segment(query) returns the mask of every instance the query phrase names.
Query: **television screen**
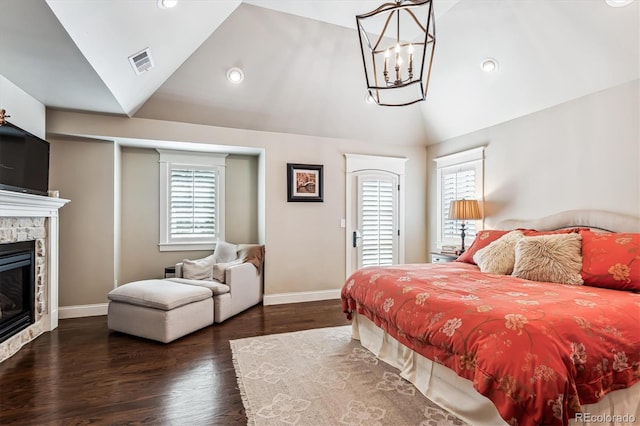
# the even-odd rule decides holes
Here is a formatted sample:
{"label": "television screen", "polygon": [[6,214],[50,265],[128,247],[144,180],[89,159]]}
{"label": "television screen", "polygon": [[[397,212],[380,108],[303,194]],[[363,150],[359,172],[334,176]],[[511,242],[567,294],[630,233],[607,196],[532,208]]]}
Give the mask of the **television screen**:
{"label": "television screen", "polygon": [[9,123],[0,126],[0,189],[36,194],[47,195],[48,187],[49,163],[49,143]]}

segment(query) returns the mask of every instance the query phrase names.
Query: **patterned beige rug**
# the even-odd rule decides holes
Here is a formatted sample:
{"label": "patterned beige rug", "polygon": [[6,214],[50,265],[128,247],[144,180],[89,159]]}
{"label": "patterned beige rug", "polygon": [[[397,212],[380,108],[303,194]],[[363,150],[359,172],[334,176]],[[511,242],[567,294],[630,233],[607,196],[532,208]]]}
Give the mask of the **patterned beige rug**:
{"label": "patterned beige rug", "polygon": [[230,341],[234,364],[248,420],[248,425],[368,425],[418,425],[422,426],[465,425],[462,421],[440,408],[425,397],[410,383],[399,376],[394,368],[379,360],[356,341],[351,339],[351,326],[345,326],[271,335]]}

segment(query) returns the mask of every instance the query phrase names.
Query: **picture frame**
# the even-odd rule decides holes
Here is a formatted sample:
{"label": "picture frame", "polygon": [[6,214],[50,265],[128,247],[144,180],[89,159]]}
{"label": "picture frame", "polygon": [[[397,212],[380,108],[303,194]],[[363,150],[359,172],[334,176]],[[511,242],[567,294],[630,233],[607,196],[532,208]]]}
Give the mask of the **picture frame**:
{"label": "picture frame", "polygon": [[303,164],[287,163],[287,202],[323,202],[323,165]]}

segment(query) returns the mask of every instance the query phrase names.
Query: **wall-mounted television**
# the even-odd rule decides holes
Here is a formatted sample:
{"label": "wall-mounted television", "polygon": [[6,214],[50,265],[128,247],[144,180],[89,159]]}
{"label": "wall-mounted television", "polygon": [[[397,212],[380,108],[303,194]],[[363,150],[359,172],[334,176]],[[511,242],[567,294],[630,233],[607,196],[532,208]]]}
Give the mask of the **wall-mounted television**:
{"label": "wall-mounted television", "polygon": [[47,195],[49,171],[49,143],[10,123],[6,122],[0,128],[0,189],[42,195]]}

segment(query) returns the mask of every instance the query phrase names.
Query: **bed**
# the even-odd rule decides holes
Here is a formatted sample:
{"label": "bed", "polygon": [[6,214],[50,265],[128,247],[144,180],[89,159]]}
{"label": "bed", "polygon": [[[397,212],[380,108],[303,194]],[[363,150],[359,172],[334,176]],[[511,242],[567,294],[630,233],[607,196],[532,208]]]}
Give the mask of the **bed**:
{"label": "bed", "polygon": [[[601,211],[571,211],[534,221],[506,221],[499,225],[500,230],[480,233],[461,261],[441,264],[412,264],[360,269],[348,278],[342,290],[342,305],[353,326],[353,337],[382,360],[394,366],[427,397],[471,425],[521,425],[628,424],[640,420],[640,233],[640,219]],[[564,256],[555,264],[556,248]],[[552,253],[539,252],[541,246]],[[512,270],[501,270],[510,263]]]}

